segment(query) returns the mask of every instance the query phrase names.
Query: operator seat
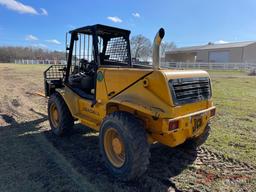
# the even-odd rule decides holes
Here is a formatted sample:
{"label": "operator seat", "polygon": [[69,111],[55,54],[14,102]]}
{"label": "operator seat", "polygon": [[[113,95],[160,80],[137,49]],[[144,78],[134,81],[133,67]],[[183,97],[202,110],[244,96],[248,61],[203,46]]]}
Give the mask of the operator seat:
{"label": "operator seat", "polygon": [[94,76],[95,72],[94,71],[94,67],[93,62],[88,62],[87,60],[83,59],[81,59],[79,65],[79,69],[74,71],[75,73],[76,74],[72,74],[69,78],[69,83],[72,87],[73,88],[78,89],[85,92],[90,94],[92,89],[94,88]]}

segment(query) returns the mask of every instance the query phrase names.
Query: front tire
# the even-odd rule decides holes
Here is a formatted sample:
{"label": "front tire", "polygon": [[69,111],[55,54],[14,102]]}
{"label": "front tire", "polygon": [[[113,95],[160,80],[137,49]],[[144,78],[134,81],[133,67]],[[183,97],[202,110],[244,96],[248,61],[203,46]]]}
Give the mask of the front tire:
{"label": "front tire", "polygon": [[51,128],[52,131],[55,135],[60,136],[67,134],[73,127],[74,125],[74,120],[72,116],[70,111],[69,111],[68,107],[63,99],[59,94],[55,93],[51,95],[48,101],[48,113],[49,121]]}
{"label": "front tire", "polygon": [[133,116],[132,114],[124,112],[114,112],[106,117],[102,124],[100,131],[100,150],[104,164],[111,174],[117,177],[122,180],[131,180],[140,177],[147,169],[149,162],[150,154],[149,149],[149,145],[147,141],[147,137],[145,129],[141,121]]}

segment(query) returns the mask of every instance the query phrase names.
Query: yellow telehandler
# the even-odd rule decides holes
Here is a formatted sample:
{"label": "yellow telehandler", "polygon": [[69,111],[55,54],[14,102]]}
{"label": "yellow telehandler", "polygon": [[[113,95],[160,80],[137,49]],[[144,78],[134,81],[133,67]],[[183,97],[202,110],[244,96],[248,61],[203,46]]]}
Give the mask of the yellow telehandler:
{"label": "yellow telehandler", "polygon": [[189,140],[199,145],[205,141],[209,133],[209,121],[214,116],[216,110],[212,101],[211,81],[208,73],[201,70],[174,70],[161,68],[159,64],[159,46],[165,33],[162,27],[156,34],[153,47],[153,60],[152,65],[145,66],[132,63],[129,36],[131,31],[98,24],[80,28],[70,31],[70,43],[67,47],[67,65],[52,65],[44,72],[45,84],[45,94],[49,97],[48,106],[48,113],[50,125],[53,133],[59,136],[66,134],[71,131],[75,121],[79,121],[80,123],[93,129],[99,131],[99,146],[104,164],[111,174],[124,180],[129,180],[140,177],[146,170],[149,163],[150,153],[150,144],[158,142],[171,147],[175,147]]}

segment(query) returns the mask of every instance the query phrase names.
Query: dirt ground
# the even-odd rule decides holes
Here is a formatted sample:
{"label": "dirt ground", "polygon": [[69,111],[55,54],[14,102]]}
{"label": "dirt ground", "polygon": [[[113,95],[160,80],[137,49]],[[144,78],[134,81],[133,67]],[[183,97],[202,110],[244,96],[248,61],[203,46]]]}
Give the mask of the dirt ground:
{"label": "dirt ground", "polygon": [[[40,191],[127,191],[246,191],[256,191],[256,162],[250,161],[254,157],[251,154],[250,159],[242,161],[239,157],[237,158],[227,155],[225,150],[221,151],[221,148],[214,148],[212,143],[219,142],[210,138],[209,144],[204,145],[198,149],[187,149],[180,147],[172,149],[159,144],[152,145],[151,150],[151,156],[149,169],[143,177],[136,181],[130,182],[122,182],[115,179],[108,174],[101,162],[98,147],[98,134],[89,129],[78,124],[75,125],[74,131],[70,136],[59,138],[53,135],[50,131],[46,109],[47,99],[34,94],[39,91],[43,92],[43,71],[47,66],[0,64],[0,183],[0,191]],[[255,151],[255,142],[253,150]]]}

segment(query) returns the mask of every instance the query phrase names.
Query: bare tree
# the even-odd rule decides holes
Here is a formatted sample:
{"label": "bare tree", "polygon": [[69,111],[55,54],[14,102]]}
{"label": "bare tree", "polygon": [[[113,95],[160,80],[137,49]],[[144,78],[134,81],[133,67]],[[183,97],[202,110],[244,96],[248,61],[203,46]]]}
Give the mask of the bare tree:
{"label": "bare tree", "polygon": [[131,39],[131,47],[132,57],[137,58],[141,58],[146,59],[151,56],[152,50],[152,45],[150,40],[142,35],[136,35],[138,36],[133,36]]}
{"label": "bare tree", "polygon": [[165,56],[165,52],[168,51],[172,50],[172,49],[176,48],[176,46],[174,42],[162,42],[161,45],[161,49],[160,47],[161,53],[160,52],[161,57],[164,57]]}

